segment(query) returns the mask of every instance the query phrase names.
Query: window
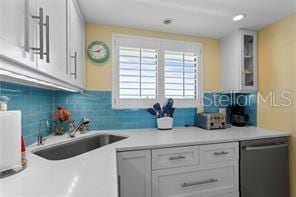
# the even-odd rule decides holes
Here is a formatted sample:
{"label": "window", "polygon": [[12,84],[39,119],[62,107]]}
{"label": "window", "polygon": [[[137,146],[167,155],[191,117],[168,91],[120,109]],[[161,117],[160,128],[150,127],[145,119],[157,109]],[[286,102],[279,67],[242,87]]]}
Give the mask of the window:
{"label": "window", "polygon": [[120,47],[119,50],[119,98],[122,99],[156,99],[157,93],[157,71],[158,63],[157,50],[153,49],[131,48],[124,47]]}
{"label": "window", "polygon": [[165,98],[184,99],[194,99],[198,98],[197,85],[197,54],[172,51],[164,51],[165,81]]}
{"label": "window", "polygon": [[195,107],[200,105],[202,88],[202,45],[198,43],[193,43],[149,38],[121,35],[113,35],[113,69],[112,92],[112,106],[117,109],[140,108],[146,108],[150,107],[156,102],[163,103],[167,97],[175,99],[175,107]]}

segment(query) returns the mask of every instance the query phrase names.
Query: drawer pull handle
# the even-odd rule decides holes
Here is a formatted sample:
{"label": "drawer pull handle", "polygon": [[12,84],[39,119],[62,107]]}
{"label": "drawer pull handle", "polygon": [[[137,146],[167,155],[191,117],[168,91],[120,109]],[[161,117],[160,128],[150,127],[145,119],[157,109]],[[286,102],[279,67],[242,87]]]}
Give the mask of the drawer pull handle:
{"label": "drawer pull handle", "polygon": [[222,151],[220,152],[215,152],[214,155],[217,156],[226,155],[230,153],[228,152]]}
{"label": "drawer pull handle", "polygon": [[279,148],[283,148],[288,147],[288,144],[274,144],[276,145],[262,146],[255,146],[245,147],[245,150],[248,151],[264,150],[268,149]]}
{"label": "drawer pull handle", "polygon": [[173,156],[168,159],[172,161],[174,160],[177,160],[186,159],[186,157],[181,155],[177,156]]}
{"label": "drawer pull handle", "polygon": [[181,185],[183,188],[188,187],[200,185],[212,183],[218,182],[218,179],[208,179],[208,180],[193,182],[186,183],[186,182]]}

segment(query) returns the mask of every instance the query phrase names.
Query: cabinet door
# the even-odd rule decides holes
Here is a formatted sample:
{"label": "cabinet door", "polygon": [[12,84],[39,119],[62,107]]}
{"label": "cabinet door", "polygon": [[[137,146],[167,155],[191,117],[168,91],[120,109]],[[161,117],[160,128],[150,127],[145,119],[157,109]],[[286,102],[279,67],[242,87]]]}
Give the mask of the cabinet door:
{"label": "cabinet door", "polygon": [[220,43],[221,59],[221,87],[223,91],[229,92],[235,90],[240,90],[241,88],[241,79],[240,81],[241,75],[241,61],[240,56],[241,58],[240,41],[240,36],[239,32],[235,31],[230,34],[229,34],[222,38]]}
{"label": "cabinet door", "polygon": [[241,77],[241,89],[244,90],[257,90],[257,36],[256,32],[246,31],[241,31],[241,45],[242,51],[241,60],[242,65],[241,70],[242,70]]}
{"label": "cabinet door", "polygon": [[38,8],[43,8],[44,16],[44,30],[43,35],[44,51],[45,55],[43,60],[39,58],[37,66],[38,70],[53,77],[66,81],[67,81],[66,75],[67,62],[66,58],[67,54],[66,41],[67,37],[66,34],[67,30],[66,21],[67,14],[66,13],[66,0],[38,0],[37,3]]}
{"label": "cabinet door", "polygon": [[36,32],[37,20],[31,17],[35,14],[36,4],[36,0],[0,0],[0,56],[9,60],[32,68],[36,68],[36,61],[31,48],[36,48]]}
{"label": "cabinet door", "polygon": [[68,0],[68,30],[69,28],[68,35],[68,71],[70,78],[71,83],[81,88],[84,88],[85,78],[85,56],[84,43],[85,37],[84,32],[85,30],[84,21],[82,17],[79,9],[77,5],[75,0]]}
{"label": "cabinet door", "polygon": [[144,150],[142,151],[137,151],[121,152],[117,154],[118,164],[119,183],[119,187],[120,197],[151,197],[151,150]]}

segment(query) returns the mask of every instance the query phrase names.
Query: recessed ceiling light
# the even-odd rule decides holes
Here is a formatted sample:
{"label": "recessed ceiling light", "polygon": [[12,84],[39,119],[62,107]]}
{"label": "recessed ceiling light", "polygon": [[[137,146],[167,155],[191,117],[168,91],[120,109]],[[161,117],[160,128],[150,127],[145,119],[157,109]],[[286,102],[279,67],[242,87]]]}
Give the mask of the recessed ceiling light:
{"label": "recessed ceiling light", "polygon": [[246,17],[246,14],[239,14],[233,17],[233,21],[239,21]]}
{"label": "recessed ceiling light", "polygon": [[170,25],[169,24],[173,23],[173,19],[169,18],[165,18],[167,19],[163,19],[163,23],[166,25]]}

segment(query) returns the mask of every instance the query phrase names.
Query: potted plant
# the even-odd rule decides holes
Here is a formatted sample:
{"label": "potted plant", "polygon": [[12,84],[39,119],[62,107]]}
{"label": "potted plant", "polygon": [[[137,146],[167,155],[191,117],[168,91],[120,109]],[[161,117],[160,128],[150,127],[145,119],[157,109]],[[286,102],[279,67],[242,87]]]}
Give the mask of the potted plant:
{"label": "potted plant", "polygon": [[66,122],[70,121],[71,115],[69,111],[65,108],[61,106],[57,106],[58,113],[57,111],[54,115],[55,120],[54,123],[55,123],[54,128],[54,135],[63,135],[66,129]]}

